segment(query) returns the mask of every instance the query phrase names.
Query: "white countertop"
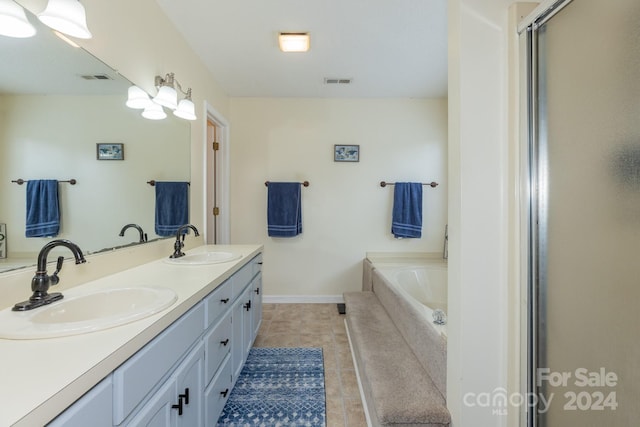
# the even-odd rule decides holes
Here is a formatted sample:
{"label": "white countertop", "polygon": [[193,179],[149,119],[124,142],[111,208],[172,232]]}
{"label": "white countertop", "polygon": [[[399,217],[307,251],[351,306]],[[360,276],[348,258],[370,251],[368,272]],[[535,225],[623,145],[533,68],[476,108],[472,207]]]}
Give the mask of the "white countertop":
{"label": "white countertop", "polygon": [[29,426],[44,425],[89,390],[214,289],[228,278],[262,250],[261,245],[218,245],[214,246],[201,246],[186,253],[195,253],[210,250],[217,250],[241,253],[242,258],[219,264],[192,266],[178,266],[167,263],[161,259],[81,285],[85,289],[97,289],[118,286],[159,286],[171,288],[177,293],[178,299],[172,306],[159,313],[132,323],[101,331],[66,337],[32,340],[10,340],[0,339],[0,401],[2,405],[0,412],[0,426]]}

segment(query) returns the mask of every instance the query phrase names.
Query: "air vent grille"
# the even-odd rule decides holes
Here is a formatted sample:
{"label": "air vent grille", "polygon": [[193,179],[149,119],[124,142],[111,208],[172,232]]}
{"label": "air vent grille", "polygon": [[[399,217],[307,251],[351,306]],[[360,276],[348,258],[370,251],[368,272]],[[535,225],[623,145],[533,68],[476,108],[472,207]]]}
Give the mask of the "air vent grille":
{"label": "air vent grille", "polygon": [[334,85],[332,84],[347,85],[352,83],[352,78],[324,78],[324,83]]}
{"label": "air vent grille", "polygon": [[81,79],[82,78],[86,80],[113,80],[111,77],[105,74],[97,74],[93,75],[81,75]]}

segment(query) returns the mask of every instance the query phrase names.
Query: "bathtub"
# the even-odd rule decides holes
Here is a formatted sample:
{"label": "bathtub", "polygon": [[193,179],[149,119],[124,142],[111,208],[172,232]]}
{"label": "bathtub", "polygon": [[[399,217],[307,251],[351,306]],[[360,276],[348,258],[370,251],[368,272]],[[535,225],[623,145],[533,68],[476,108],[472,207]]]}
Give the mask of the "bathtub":
{"label": "bathtub", "polygon": [[421,260],[417,262],[403,263],[396,260],[392,263],[373,262],[373,274],[381,274],[384,278],[398,289],[400,293],[422,313],[425,317],[442,335],[446,336],[446,323],[442,325],[434,323],[433,310],[443,310],[446,322],[447,304],[447,265],[445,261],[434,259],[432,260]]}

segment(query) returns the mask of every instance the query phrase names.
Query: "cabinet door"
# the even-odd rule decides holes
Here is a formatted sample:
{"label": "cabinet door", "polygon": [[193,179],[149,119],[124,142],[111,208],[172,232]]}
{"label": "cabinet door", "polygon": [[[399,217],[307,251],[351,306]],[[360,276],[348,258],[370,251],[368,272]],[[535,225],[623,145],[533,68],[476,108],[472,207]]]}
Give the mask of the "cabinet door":
{"label": "cabinet door", "polygon": [[113,424],[112,420],[113,416],[113,397],[111,376],[109,376],[84,395],[60,415],[47,425],[49,427],[83,427],[87,426],[102,427],[111,427]]}
{"label": "cabinet door", "polygon": [[175,426],[177,413],[177,409],[172,407],[177,403],[177,397],[176,384],[175,380],[170,378],[153,396],[127,425],[131,427],[170,427]]}
{"label": "cabinet door", "polygon": [[200,343],[189,355],[176,371],[177,398],[182,406],[182,414],[178,413],[176,425],[180,427],[199,427],[203,425],[203,405],[202,405],[204,389],[204,344]]}
{"label": "cabinet door", "polygon": [[242,326],[243,332],[242,340],[243,346],[243,364],[246,359],[249,351],[253,343],[253,331],[254,327],[253,322],[253,317],[254,309],[252,296],[253,294],[253,287],[249,286],[241,296],[243,312]]}
{"label": "cabinet door", "polygon": [[252,340],[254,340],[257,335],[262,322],[262,278],[261,273],[257,273],[259,274],[254,278],[252,288],[253,288],[252,301],[252,313],[253,331],[253,335]]}
{"label": "cabinet door", "polygon": [[244,362],[243,335],[243,310],[244,312],[243,303],[243,299],[241,295],[235,302],[232,309],[232,316],[231,320],[232,324],[231,355],[231,361],[234,383],[240,373]]}

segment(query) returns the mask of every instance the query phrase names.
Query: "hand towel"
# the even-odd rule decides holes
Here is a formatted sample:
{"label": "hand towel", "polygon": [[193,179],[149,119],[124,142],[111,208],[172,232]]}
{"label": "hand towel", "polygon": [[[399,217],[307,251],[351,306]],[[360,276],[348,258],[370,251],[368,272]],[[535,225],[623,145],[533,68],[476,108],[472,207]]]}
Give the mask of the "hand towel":
{"label": "hand towel", "polygon": [[58,235],[60,227],[60,216],[58,196],[58,180],[29,180],[27,183],[26,198],[26,226],[25,237],[52,237]]}
{"label": "hand towel", "polygon": [[275,237],[294,237],[302,232],[301,199],[301,184],[297,182],[269,182],[268,187],[268,199],[267,214],[268,236]]}
{"label": "hand towel", "polygon": [[188,196],[189,186],[189,182],[160,182],[156,181],[155,185],[156,197],[155,222],[155,233],[160,236],[164,237],[176,234],[179,227],[189,223]]}
{"label": "hand towel", "polygon": [[396,182],[394,189],[394,201],[392,215],[392,226],[391,231],[396,238],[420,238],[422,227],[422,184],[418,183]]}

